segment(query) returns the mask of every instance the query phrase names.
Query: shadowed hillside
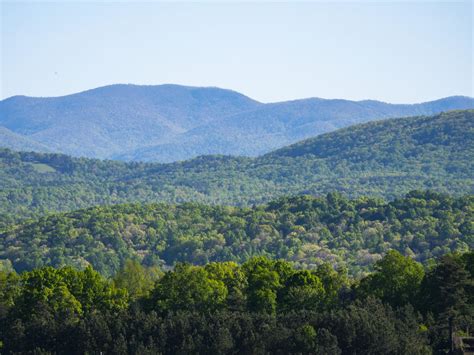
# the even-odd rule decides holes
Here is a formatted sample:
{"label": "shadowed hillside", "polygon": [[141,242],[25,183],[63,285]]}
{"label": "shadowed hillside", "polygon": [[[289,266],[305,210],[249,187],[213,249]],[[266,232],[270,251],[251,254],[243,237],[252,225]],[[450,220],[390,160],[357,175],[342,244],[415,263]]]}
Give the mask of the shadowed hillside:
{"label": "shadowed hillside", "polygon": [[203,88],[174,85],[146,86],[128,85],[112,85],[62,97],[42,98],[15,96],[0,102],[0,128],[10,130],[15,136],[0,140],[0,146],[12,149],[28,149],[36,151],[51,151],[77,156],[123,160],[165,162],[188,159],[201,155],[215,154],[256,156],[298,141],[355,124],[377,119],[419,115],[429,115],[448,110],[474,108],[474,99],[466,97],[450,97],[435,101],[415,105],[392,104],[375,101],[328,100],[315,98],[267,104],[262,104],[236,92],[217,88]]}

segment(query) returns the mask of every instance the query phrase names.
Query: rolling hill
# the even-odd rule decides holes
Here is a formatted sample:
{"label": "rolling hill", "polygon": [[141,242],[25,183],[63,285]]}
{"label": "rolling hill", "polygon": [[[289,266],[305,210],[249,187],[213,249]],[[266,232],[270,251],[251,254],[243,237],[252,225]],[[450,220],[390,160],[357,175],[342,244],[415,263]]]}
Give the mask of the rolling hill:
{"label": "rolling hill", "polygon": [[469,225],[474,217],[474,196],[455,198],[430,192],[413,192],[404,197],[388,203],[378,199],[362,197],[352,201],[335,192],[321,198],[305,196],[279,199],[268,204],[251,208],[243,208],[189,204],[176,205],[158,204],[143,205],[132,204],[98,207],[61,214],[55,214],[10,227],[8,231],[0,232],[0,261],[12,265],[18,272],[46,265],[56,266],[71,265],[82,268],[90,264],[105,275],[113,275],[127,259],[137,259],[146,265],[172,265],[177,262],[203,264],[213,261],[229,261],[244,262],[253,256],[260,255],[289,260],[305,268],[313,268],[325,261],[339,267],[348,267],[351,275],[360,275],[369,270],[372,264],[391,248],[423,262],[451,251],[467,251],[474,246],[474,234]]}
{"label": "rolling hill", "polygon": [[48,152],[50,151],[47,147],[40,143],[34,141],[25,136],[15,133],[8,129],[0,126],[0,138],[1,146],[7,147],[14,150],[23,151],[27,151]]}
{"label": "rolling hill", "polygon": [[174,85],[144,86],[130,85],[112,85],[62,97],[40,98],[17,96],[0,101],[0,128],[11,132],[9,139],[0,139],[0,147],[62,153],[78,157],[102,158],[130,161],[172,162],[210,154],[257,156],[310,137],[355,124],[377,119],[419,115],[429,115],[449,110],[474,108],[474,99],[466,97],[450,97],[435,101],[413,105],[391,104],[375,101],[326,100],[317,98],[265,104],[253,100],[237,92],[216,88],[203,88]]}
{"label": "rolling hill", "polygon": [[72,157],[58,154],[29,153],[0,150],[0,206],[5,224],[21,215],[25,216],[52,211],[65,211],[97,205],[131,202],[152,202],[163,201],[175,203],[194,201],[213,204],[238,205],[250,205],[263,203],[281,196],[302,194],[321,195],[335,190],[352,197],[366,195],[393,198],[414,189],[427,189],[461,195],[474,193],[474,182],[472,175],[474,168],[474,110],[446,112],[438,115],[384,120],[357,125],[319,136],[256,158],[248,158],[225,156],[203,156],[187,161],[167,164],[108,161]]}

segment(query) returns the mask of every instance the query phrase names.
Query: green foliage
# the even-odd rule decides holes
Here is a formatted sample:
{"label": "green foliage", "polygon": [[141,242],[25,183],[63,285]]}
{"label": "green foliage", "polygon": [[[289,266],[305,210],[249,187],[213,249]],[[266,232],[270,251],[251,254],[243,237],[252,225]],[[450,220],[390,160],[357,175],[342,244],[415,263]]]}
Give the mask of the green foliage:
{"label": "green foliage", "polygon": [[162,274],[160,270],[156,267],[143,267],[140,263],[135,260],[127,260],[124,265],[114,277],[113,280],[114,285],[118,288],[127,290],[130,299],[134,300],[148,295],[153,288],[156,281]]}
{"label": "green foliage", "polygon": [[287,279],[281,292],[282,303],[286,312],[293,310],[306,309],[318,309],[323,303],[325,299],[325,291],[321,281],[315,274],[310,272],[307,270],[301,270],[296,272]]}
{"label": "green foliage", "polygon": [[223,307],[228,295],[228,291],[223,281],[219,279],[212,278],[204,267],[193,266],[186,264],[177,264],[174,271],[169,271],[158,281],[151,297],[152,308],[160,312],[187,310],[214,311]]}
{"label": "green foliage", "polygon": [[[472,252],[463,254],[453,254],[441,258],[416,286],[417,299],[407,301],[406,284],[400,282],[394,290],[383,273],[395,272],[394,282],[416,273],[419,265],[391,251],[375,267],[376,271],[357,287],[357,280],[351,280],[324,265],[316,270],[297,269],[288,262],[260,257],[253,258],[240,266],[231,262],[207,264],[203,266],[193,266],[181,263],[158,278],[150,293],[131,299],[125,297],[126,292],[115,288],[91,269],[76,271],[70,268],[55,269],[47,267],[20,274],[0,274],[0,302],[5,308],[0,314],[0,340],[3,344],[2,353],[127,353],[137,354],[150,353],[174,354],[179,353],[311,353],[334,354],[419,354],[444,353],[449,346],[445,320],[441,315],[446,312],[455,316],[456,331],[468,334],[473,325],[472,319],[467,319],[465,310],[474,305],[470,291],[473,279],[468,270]],[[130,262],[115,277],[116,281],[134,270],[144,271],[138,263]],[[357,290],[349,299],[336,301],[326,294],[337,294],[339,298],[345,298],[344,291],[348,284],[353,284]],[[377,279],[385,281],[374,284],[378,289],[370,295],[362,294],[364,282],[372,282]],[[401,305],[393,308],[388,302]]]}
{"label": "green foliage", "polygon": [[[302,196],[280,199],[266,205],[250,208],[211,206],[196,204],[169,205],[161,204],[142,205],[134,204],[99,207],[62,214],[55,214],[15,225],[0,233],[0,258],[19,272],[47,265],[58,267],[69,265],[80,268],[90,265],[106,276],[114,275],[128,259],[138,260],[144,266],[171,266],[178,262],[186,262],[199,265],[214,261],[231,261],[242,263],[254,256],[262,255],[293,262],[300,267],[319,270],[322,283],[335,282],[334,287],[345,282],[325,275],[334,273],[333,268],[361,277],[371,270],[371,265],[392,249],[419,262],[425,263],[444,254],[455,251],[465,252],[474,247],[474,199],[472,195],[457,198],[431,192],[413,191],[405,197],[390,202],[364,197],[351,200],[335,192],[321,198]],[[336,297],[332,290],[326,297]]]}
{"label": "green foliage", "polygon": [[15,302],[15,309],[23,317],[27,318],[35,313],[39,304],[45,305],[55,313],[72,315],[80,315],[96,310],[104,311],[107,310],[113,311],[125,308],[127,305],[127,293],[114,287],[99,274],[90,267],[82,271],[77,271],[70,267],[66,267],[59,269],[55,269],[51,267],[44,267],[46,268],[36,269],[22,274],[20,279],[21,291]]}
{"label": "green foliage", "polygon": [[474,278],[469,269],[472,266],[462,261],[472,259],[472,251],[462,257],[458,255],[447,255],[442,257],[436,267],[429,271],[426,278],[423,281],[421,292],[421,299],[426,311],[430,312],[446,321],[451,317],[457,318],[469,317],[471,322],[474,321]]}
{"label": "green foliage", "polygon": [[[254,159],[219,156],[204,156],[189,161],[166,164],[126,163],[76,158],[56,154],[20,153],[0,149],[0,223],[0,230],[15,220],[52,211],[66,211],[98,205],[134,202],[150,203],[160,201],[174,203],[192,201],[212,204],[249,206],[266,202],[282,196],[306,194],[322,195],[332,191],[339,191],[351,197],[367,195],[394,198],[415,189],[427,189],[459,195],[474,192],[472,176],[474,148],[474,110],[448,112],[433,116],[388,120],[355,126],[317,137]],[[37,166],[43,167],[39,172]]]}
{"label": "green foliage", "polygon": [[248,285],[246,274],[238,264],[234,262],[213,262],[205,265],[205,269],[211,279],[222,281],[227,290],[227,296],[226,303],[229,309],[235,311],[244,309],[247,301],[245,291],[247,289]]}
{"label": "green foliage", "polygon": [[[248,308],[253,311],[271,314],[275,314],[277,307],[277,294],[279,289],[283,287],[282,281],[284,281],[289,275],[290,266],[286,263],[283,268],[278,266],[283,262],[276,261],[276,262],[263,257],[258,257],[250,260],[244,264],[243,268],[248,280],[247,294],[248,304]],[[281,270],[284,272],[279,272]]]}
{"label": "green foliage", "polygon": [[324,300],[322,303],[322,305],[330,308],[338,305],[341,297],[341,293],[348,291],[349,287],[349,281],[346,269],[342,268],[336,270],[328,263],[324,263],[316,268],[315,274],[321,281],[324,288]]}
{"label": "green foliage", "polygon": [[16,273],[12,272],[8,272],[0,271],[0,317],[4,317],[7,313],[9,309],[14,305],[14,301],[18,296],[21,290],[20,277]]}
{"label": "green foliage", "polygon": [[316,338],[317,334],[315,330],[312,326],[308,324],[304,324],[298,328],[295,335],[295,339],[297,346],[303,350],[303,352],[310,352],[315,349],[316,343]]}
{"label": "green foliage", "polygon": [[385,257],[381,260],[376,262],[375,267],[376,271],[362,280],[358,288],[358,292],[362,295],[368,296],[372,295],[394,306],[401,306],[409,303],[413,303],[416,299],[419,288],[424,276],[424,271],[422,265],[413,260],[409,257],[405,257],[395,251],[389,251]]}
{"label": "green foliage", "polygon": [[[473,111],[458,111],[438,115],[373,123],[328,134],[258,158],[202,157],[191,161],[172,164],[124,163],[73,158],[55,154],[0,152],[0,353],[241,353],[422,354],[447,350],[447,320],[453,320],[456,332],[469,333],[474,327],[474,197],[472,193]],[[389,202],[363,194],[390,197],[415,188],[450,191],[453,196],[431,191],[414,190]],[[188,200],[237,205],[241,207],[180,203]],[[291,193],[299,196],[280,198],[259,206],[253,204]],[[117,204],[131,201],[171,203]],[[77,210],[83,206],[113,204]],[[301,193],[319,195],[328,192],[324,197],[312,197]],[[64,214],[50,211],[74,210]]]}

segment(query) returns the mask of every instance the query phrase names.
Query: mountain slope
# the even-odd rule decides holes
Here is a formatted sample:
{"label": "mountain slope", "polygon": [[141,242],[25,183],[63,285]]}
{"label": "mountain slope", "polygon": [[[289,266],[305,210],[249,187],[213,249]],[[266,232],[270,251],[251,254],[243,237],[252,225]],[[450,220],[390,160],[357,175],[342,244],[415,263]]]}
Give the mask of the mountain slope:
{"label": "mountain slope", "polygon": [[29,153],[17,153],[5,150],[0,152],[0,200],[1,212],[8,214],[69,210],[100,204],[167,201],[172,202],[197,201],[215,204],[248,205],[265,202],[283,195],[307,194],[320,195],[332,191],[339,191],[351,196],[369,195],[391,198],[415,189],[429,189],[456,194],[474,194],[474,158],[474,110],[446,112],[438,115],[384,120],[354,126],[316,137],[257,158],[244,158],[221,156],[204,156],[188,161],[168,164],[132,163],[72,158],[64,155]]}
{"label": "mountain slope", "polygon": [[466,97],[452,97],[426,103],[410,105],[397,105],[384,103],[376,101],[364,101],[358,102],[342,100],[309,99],[262,105],[249,112],[234,114],[208,123],[195,128],[175,137],[172,141],[156,146],[142,148],[116,157],[125,160],[162,161],[183,160],[193,156],[213,154],[256,156],[298,141],[359,123],[378,119],[420,115],[430,115],[449,110],[474,108],[474,100]]}
{"label": "mountain slope", "polygon": [[298,157],[308,155],[322,159],[334,158],[338,160],[348,159],[354,162],[375,160],[373,159],[390,161],[390,154],[398,154],[403,153],[403,159],[411,159],[423,154],[435,154],[437,150],[446,151],[449,147],[449,153],[466,153],[466,157],[473,154],[472,145],[474,141],[473,118],[473,110],[468,111],[453,111],[439,115],[414,118],[404,118],[372,122],[343,129],[336,132],[305,140],[284,148],[269,153],[266,157]]}
{"label": "mountain slope", "polygon": [[[309,99],[267,104],[260,103],[236,92],[215,88],[202,88],[173,85],[147,86],[125,85],[112,85],[62,97],[46,98],[35,98],[19,96],[0,101],[0,126],[5,128],[31,142],[35,142],[51,151],[77,156],[129,160],[168,162],[187,159],[205,154],[222,154],[256,156],[298,141],[354,124],[382,118],[433,114],[452,109],[474,108],[474,99],[465,97],[453,97],[415,105],[396,105],[373,101],[361,101]],[[0,140],[0,147],[18,149],[10,140]],[[44,151],[31,146],[33,150]]]}
{"label": "mountain slope", "polygon": [[77,156],[104,157],[132,148],[165,142],[174,136],[213,119],[225,115],[248,110],[257,107],[259,103],[233,91],[214,88],[197,88],[173,85],[149,86],[121,85],[113,85],[62,97],[48,98],[13,97],[0,102],[0,124],[14,132],[46,145],[52,150]]}
{"label": "mountain slope", "polygon": [[28,151],[47,152],[50,150],[46,146],[29,139],[26,137],[15,133],[4,127],[0,127],[0,138],[1,146],[4,146],[14,150],[21,151]]}

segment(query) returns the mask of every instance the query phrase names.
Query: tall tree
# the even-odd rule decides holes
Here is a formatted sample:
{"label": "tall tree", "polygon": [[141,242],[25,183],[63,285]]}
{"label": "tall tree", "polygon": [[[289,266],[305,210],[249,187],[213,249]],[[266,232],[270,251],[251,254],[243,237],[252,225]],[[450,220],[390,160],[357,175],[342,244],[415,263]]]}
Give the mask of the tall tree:
{"label": "tall tree", "polygon": [[386,254],[384,258],[375,263],[375,272],[363,279],[357,289],[359,296],[365,297],[370,295],[378,298],[396,307],[415,302],[422,281],[424,276],[424,271],[422,265],[408,257],[404,257],[397,251],[391,250]]}

